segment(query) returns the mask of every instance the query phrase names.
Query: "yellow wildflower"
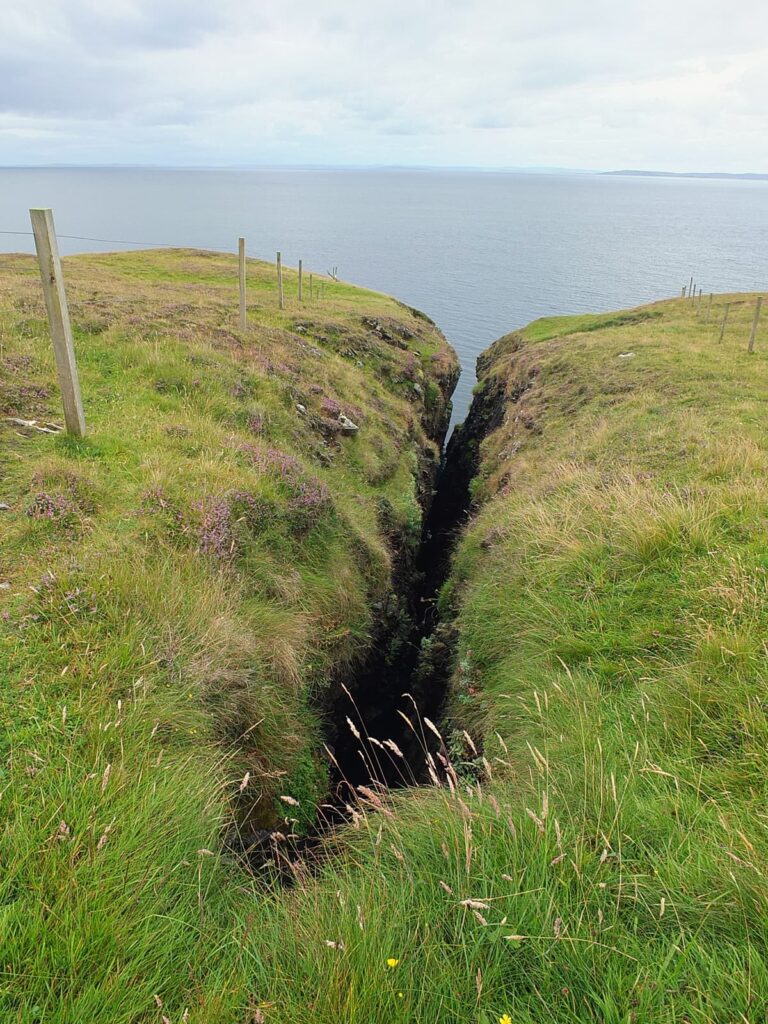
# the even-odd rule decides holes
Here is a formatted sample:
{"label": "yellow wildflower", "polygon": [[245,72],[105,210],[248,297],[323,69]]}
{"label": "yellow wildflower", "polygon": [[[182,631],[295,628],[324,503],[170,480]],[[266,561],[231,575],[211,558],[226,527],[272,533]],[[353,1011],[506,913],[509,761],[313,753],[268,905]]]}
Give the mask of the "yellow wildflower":
{"label": "yellow wildflower", "polygon": [[399,959],[393,958],[388,958],[386,962],[388,967],[392,968],[396,967],[399,963]]}
{"label": "yellow wildflower", "polygon": [[504,1014],[499,1020],[499,1024],[512,1024],[511,1018],[508,1014]]}

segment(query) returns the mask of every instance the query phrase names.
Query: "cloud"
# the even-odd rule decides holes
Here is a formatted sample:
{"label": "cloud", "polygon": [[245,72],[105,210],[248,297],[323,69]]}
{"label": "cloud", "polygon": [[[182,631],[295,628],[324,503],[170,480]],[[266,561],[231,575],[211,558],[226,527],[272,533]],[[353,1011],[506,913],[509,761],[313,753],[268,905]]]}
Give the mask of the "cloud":
{"label": "cloud", "polygon": [[0,163],[83,161],[148,161],[162,163],[365,162],[501,165],[540,164],[701,168],[768,168],[768,143],[764,131],[768,65],[758,43],[768,25],[768,10],[756,0],[742,0],[737,17],[719,0],[648,1],[642,11],[604,0],[545,0],[537,4],[510,4],[508,0],[371,0],[355,6],[340,0],[296,0],[290,5],[268,5],[258,0],[110,0],[5,0],[0,48]]}

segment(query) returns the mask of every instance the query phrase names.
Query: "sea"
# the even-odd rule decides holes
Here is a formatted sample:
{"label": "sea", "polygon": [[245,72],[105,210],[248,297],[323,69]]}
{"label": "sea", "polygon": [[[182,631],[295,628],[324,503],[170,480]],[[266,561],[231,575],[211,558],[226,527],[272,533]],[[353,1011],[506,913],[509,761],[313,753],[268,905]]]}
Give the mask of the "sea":
{"label": "sea", "polygon": [[458,170],[260,168],[256,169],[94,168],[0,168],[0,251],[34,252],[27,209],[36,206],[52,206],[62,253],[109,251],[172,245],[236,252],[238,236],[245,236],[248,254],[271,260],[280,249],[285,263],[325,273],[337,267],[338,278],[391,294],[432,316],[459,354],[463,371],[454,399],[454,422],[462,420],[470,404],[476,358],[494,339],[541,316],[621,309],[679,294],[692,277],[707,292],[768,289],[768,181],[617,176],[594,173],[534,173]]}

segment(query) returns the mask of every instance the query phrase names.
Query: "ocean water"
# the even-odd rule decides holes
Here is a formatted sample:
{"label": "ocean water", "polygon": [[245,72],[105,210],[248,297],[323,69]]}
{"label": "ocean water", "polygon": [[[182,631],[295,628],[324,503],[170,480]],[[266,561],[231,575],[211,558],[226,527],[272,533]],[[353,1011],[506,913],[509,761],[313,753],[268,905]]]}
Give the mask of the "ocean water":
{"label": "ocean water", "polygon": [[454,420],[462,420],[470,403],[476,357],[493,339],[542,315],[618,309],[678,294],[692,274],[705,291],[768,289],[768,181],[665,179],[597,175],[415,170],[216,169],[0,169],[0,251],[33,251],[27,208],[51,205],[59,234],[84,237],[59,241],[63,253],[146,247],[146,243],[236,250],[238,235],[245,235],[250,255],[271,259],[279,248],[286,263],[324,272],[336,265],[342,279],[389,293],[431,315],[460,354],[463,372],[455,397]]}

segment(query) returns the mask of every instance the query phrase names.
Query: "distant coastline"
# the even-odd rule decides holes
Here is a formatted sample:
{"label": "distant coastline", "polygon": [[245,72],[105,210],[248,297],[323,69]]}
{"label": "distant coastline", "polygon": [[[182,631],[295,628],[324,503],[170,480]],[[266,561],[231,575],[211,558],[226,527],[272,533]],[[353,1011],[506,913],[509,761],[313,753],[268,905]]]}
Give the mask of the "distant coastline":
{"label": "distant coastline", "polygon": [[517,166],[386,165],[368,164],[262,164],[202,165],[144,164],[61,164],[0,165],[0,171],[52,171],[113,172],[149,171],[157,173],[182,171],[197,172],[268,172],[301,173],[306,172],[379,173],[482,174],[494,175],[613,176],[664,178],[683,178],[768,181],[768,173],[701,172],[665,171],[634,169],[604,170],[541,165]]}
{"label": "distant coastline", "polygon": [[719,179],[760,180],[768,180],[768,173],[740,173],[718,172],[681,172],[653,171],[634,169],[626,169],[602,172],[598,172],[610,176],[628,176],[678,178]]}

